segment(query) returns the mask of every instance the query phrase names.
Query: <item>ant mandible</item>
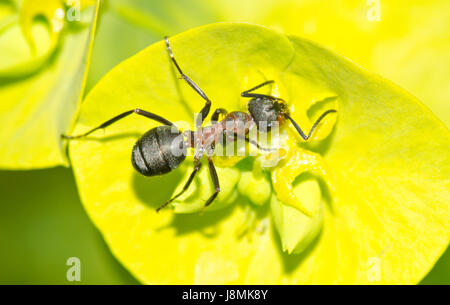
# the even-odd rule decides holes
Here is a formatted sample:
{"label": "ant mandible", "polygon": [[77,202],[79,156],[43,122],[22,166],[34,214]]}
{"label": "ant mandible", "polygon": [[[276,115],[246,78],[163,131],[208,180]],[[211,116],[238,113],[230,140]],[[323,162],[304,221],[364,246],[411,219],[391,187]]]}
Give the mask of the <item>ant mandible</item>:
{"label": "ant mandible", "polygon": [[[150,130],[141,136],[134,145],[132,152],[132,165],[141,174],[145,176],[153,176],[165,174],[177,168],[185,160],[188,148],[194,148],[194,169],[181,191],[159,207],[156,211],[159,211],[185,192],[202,166],[201,159],[206,152],[211,177],[215,187],[215,192],[206,200],[203,209],[211,204],[220,192],[219,179],[212,159],[216,143],[226,139],[233,141],[237,136],[263,150],[271,150],[259,146],[256,142],[251,140],[247,137],[250,127],[255,124],[260,132],[268,132],[275,122],[282,124],[287,119],[291,122],[304,141],[308,140],[319,123],[327,115],[338,111],[332,109],[325,111],[315,122],[307,136],[289,114],[284,100],[270,95],[261,94],[252,92],[275,81],[267,81],[241,93],[241,97],[252,98],[247,105],[249,113],[238,111],[228,112],[222,108],[216,109],[212,115],[210,126],[203,127],[203,122],[210,112],[211,101],[199,86],[182,71],[173,54],[168,38],[165,36],[165,44],[171,60],[184,81],[189,85],[205,100],[205,104],[201,110],[197,119],[195,131],[188,130],[183,132],[171,122],[158,115],[138,108],[130,110],[116,116],[96,127],[82,134],[74,136],[61,135],[64,138],[70,140],[84,137],[99,129],[102,129],[134,113],[148,118],[163,124]],[[224,120],[218,121],[220,114],[225,115]]]}

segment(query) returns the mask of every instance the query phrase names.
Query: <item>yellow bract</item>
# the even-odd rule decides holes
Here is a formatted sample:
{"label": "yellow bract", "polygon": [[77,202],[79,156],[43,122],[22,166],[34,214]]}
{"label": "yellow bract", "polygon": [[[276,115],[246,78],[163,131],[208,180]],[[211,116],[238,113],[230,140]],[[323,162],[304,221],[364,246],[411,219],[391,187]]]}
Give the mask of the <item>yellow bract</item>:
{"label": "yellow bract", "polygon": [[318,182],[311,178],[302,182],[294,188],[295,193],[302,197],[302,201],[309,204],[310,215],[306,215],[290,204],[289,205],[277,199],[275,195],[272,196],[270,204],[271,206],[271,215],[280,237],[283,251],[287,251],[288,254],[295,253],[300,253],[310,246],[314,239],[319,233],[323,224],[323,203],[321,200],[320,188]]}
{"label": "yellow bract", "polygon": [[298,198],[294,192],[293,184],[295,179],[304,173],[309,172],[316,175],[318,177],[322,178],[326,181],[330,181],[333,178],[329,177],[327,166],[320,155],[303,149],[297,148],[294,143],[285,159],[273,170],[272,175],[273,186],[279,200],[290,206],[294,207],[306,215],[311,217],[318,213],[318,206],[315,204],[308,206]]}
{"label": "yellow bract", "polygon": [[[334,191],[328,191],[326,185],[312,177],[293,185],[295,196],[311,205],[312,218],[272,196],[271,205],[250,205],[256,214],[246,212],[250,204],[236,193],[240,175],[235,168],[221,168],[220,182],[225,195],[202,214],[176,214],[169,210],[156,213],[155,209],[184,184],[187,174],[192,168],[189,161],[168,175],[148,178],[139,175],[132,168],[130,158],[133,145],[140,135],[158,124],[142,117],[129,117],[84,139],[71,142],[70,153],[81,197],[87,211],[117,258],[142,282],[163,284],[176,283],[218,284],[261,283],[417,283],[428,271],[447,246],[450,236],[449,220],[450,216],[448,179],[450,172],[448,154],[450,132],[416,99],[390,83],[368,73],[347,60],[308,41],[278,34],[266,28],[245,24],[224,23],[200,27],[170,38],[174,53],[183,70],[203,89],[213,102],[213,107],[223,107],[229,110],[244,110],[239,93],[267,79],[274,79],[280,87],[280,95],[288,101],[293,116],[306,131],[311,119],[304,123],[302,117],[316,117],[307,110],[315,101],[332,98],[331,103],[339,103],[337,124],[331,132],[333,117],[318,130],[326,139],[311,147],[292,138],[300,156],[317,156],[305,151],[310,149],[321,155],[333,180]],[[205,102],[187,85],[178,78],[162,42],[158,42],[122,63],[108,73],[90,93],[83,104],[79,121],[73,133],[83,132],[124,111],[138,107],[159,114],[176,123],[187,121],[187,127],[193,128],[193,112],[199,111]],[[212,185],[204,168],[202,177],[193,186],[182,209],[203,204]],[[316,88],[312,97],[306,101],[295,96],[294,92],[303,92],[309,88]],[[273,188],[286,188],[300,169],[294,161],[290,180]],[[254,229],[240,230],[243,225]]]}

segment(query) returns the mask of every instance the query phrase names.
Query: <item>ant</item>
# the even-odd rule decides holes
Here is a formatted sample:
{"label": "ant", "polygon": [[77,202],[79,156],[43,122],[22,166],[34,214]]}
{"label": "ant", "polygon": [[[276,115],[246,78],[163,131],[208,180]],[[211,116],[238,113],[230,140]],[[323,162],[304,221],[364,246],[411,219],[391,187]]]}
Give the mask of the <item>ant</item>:
{"label": "ant", "polygon": [[[62,135],[62,138],[70,140],[84,137],[99,129],[105,128],[134,113],[148,118],[163,124],[148,131],[139,138],[132,149],[132,165],[141,174],[145,176],[153,176],[165,174],[175,169],[185,160],[188,148],[194,148],[194,169],[181,191],[155,210],[159,211],[185,192],[189,187],[202,166],[201,159],[204,153],[207,157],[210,174],[216,190],[205,202],[203,209],[210,205],[218,195],[220,191],[219,179],[212,159],[216,142],[228,140],[232,141],[237,138],[241,138],[263,150],[271,150],[261,147],[247,137],[250,127],[255,124],[260,131],[267,133],[276,121],[281,125],[287,119],[291,122],[300,135],[305,141],[309,139],[317,126],[327,114],[337,112],[334,108],[326,111],[315,121],[307,136],[289,114],[285,101],[276,97],[252,92],[275,81],[269,80],[252,88],[241,93],[241,97],[252,98],[247,105],[249,112],[234,111],[229,113],[223,108],[216,109],[211,117],[211,126],[202,127],[203,123],[210,111],[211,101],[199,86],[182,71],[173,54],[168,38],[165,37],[166,48],[171,60],[184,81],[194,89],[206,101],[197,118],[195,131],[188,130],[183,132],[168,120],[158,115],[138,108],[130,110],[116,116],[96,127],[82,134],[74,136]],[[225,115],[223,120],[219,121],[219,115]],[[266,128],[261,128],[264,123]]]}

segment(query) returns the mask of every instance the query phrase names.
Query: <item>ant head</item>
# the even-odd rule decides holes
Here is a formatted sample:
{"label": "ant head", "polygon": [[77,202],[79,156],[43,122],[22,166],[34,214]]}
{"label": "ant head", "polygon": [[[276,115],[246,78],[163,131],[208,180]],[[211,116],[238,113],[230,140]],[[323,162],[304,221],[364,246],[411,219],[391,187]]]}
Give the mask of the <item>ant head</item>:
{"label": "ant head", "polygon": [[247,106],[250,113],[254,121],[257,125],[260,131],[269,131],[275,122],[277,122],[281,125],[284,121],[285,117],[284,115],[287,114],[287,109],[286,105],[282,102],[278,102],[278,99],[274,99],[267,97],[258,97],[251,99]]}

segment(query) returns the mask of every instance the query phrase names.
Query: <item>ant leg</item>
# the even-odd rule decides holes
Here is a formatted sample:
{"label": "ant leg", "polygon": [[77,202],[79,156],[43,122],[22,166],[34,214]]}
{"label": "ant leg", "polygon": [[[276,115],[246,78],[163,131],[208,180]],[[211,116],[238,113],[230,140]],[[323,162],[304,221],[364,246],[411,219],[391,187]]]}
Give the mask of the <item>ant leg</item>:
{"label": "ant leg", "polygon": [[274,82],[274,80],[268,80],[270,81],[266,81],[254,87],[243,92],[242,93],[241,95],[244,97],[245,97],[245,93],[246,94],[253,91],[258,89],[269,84],[275,83]]}
{"label": "ant leg", "polygon": [[241,96],[244,97],[259,98],[257,97],[263,98],[267,98],[273,100],[279,100],[284,102],[284,100],[283,99],[268,95],[263,94],[251,93],[249,93],[269,84],[275,83],[274,82],[274,80],[268,80],[270,81],[266,81],[252,88],[241,93]]}
{"label": "ant leg", "polygon": [[246,142],[255,146],[260,150],[265,151],[276,151],[279,149],[275,148],[269,148],[260,146],[256,141],[252,140],[245,136],[237,133],[234,133],[234,136],[237,138],[243,139]]}
{"label": "ant leg", "polygon": [[198,160],[196,160],[194,169],[190,176],[188,180],[181,191],[155,210],[158,212],[163,208],[165,207],[170,203],[181,195],[188,189],[192,182],[195,176],[199,171],[202,165],[202,163]]}
{"label": "ant leg", "polygon": [[116,116],[111,119],[92,129],[82,134],[74,136],[70,136],[62,134],[61,137],[70,140],[84,137],[99,129],[102,129],[118,121],[123,118],[124,118],[133,113],[135,113],[156,121],[165,125],[171,126],[175,126],[173,123],[162,117],[152,113],[136,108],[136,109],[128,111]]}
{"label": "ant leg", "polygon": [[200,213],[202,213],[206,207],[207,207],[212,203],[219,193],[220,192],[220,188],[218,176],[214,165],[212,160],[211,156],[208,156],[208,163],[211,176],[212,179],[214,183],[215,188],[215,192],[214,193],[206,202]]}
{"label": "ant leg", "polygon": [[303,132],[299,126],[288,114],[284,113],[282,114],[288,119],[289,119],[294,126],[295,128],[303,139],[304,141],[308,140],[311,136],[313,132],[318,125],[325,116],[331,113],[335,113],[338,111],[334,109],[330,109],[330,110],[325,111],[315,122],[307,135]]}
{"label": "ant leg", "polygon": [[213,122],[218,122],[219,116],[220,114],[225,115],[228,113],[224,108],[219,108],[217,109],[216,109],[212,115],[211,120]]}
{"label": "ant leg", "polygon": [[171,59],[182,78],[184,80],[206,101],[206,103],[202,109],[200,113],[201,117],[199,122],[197,122],[197,127],[200,127],[205,119],[209,113],[211,106],[211,102],[204,92],[201,89],[197,84],[186,75],[183,73],[180,67],[175,59],[167,36],[163,39],[165,39],[166,46]]}

